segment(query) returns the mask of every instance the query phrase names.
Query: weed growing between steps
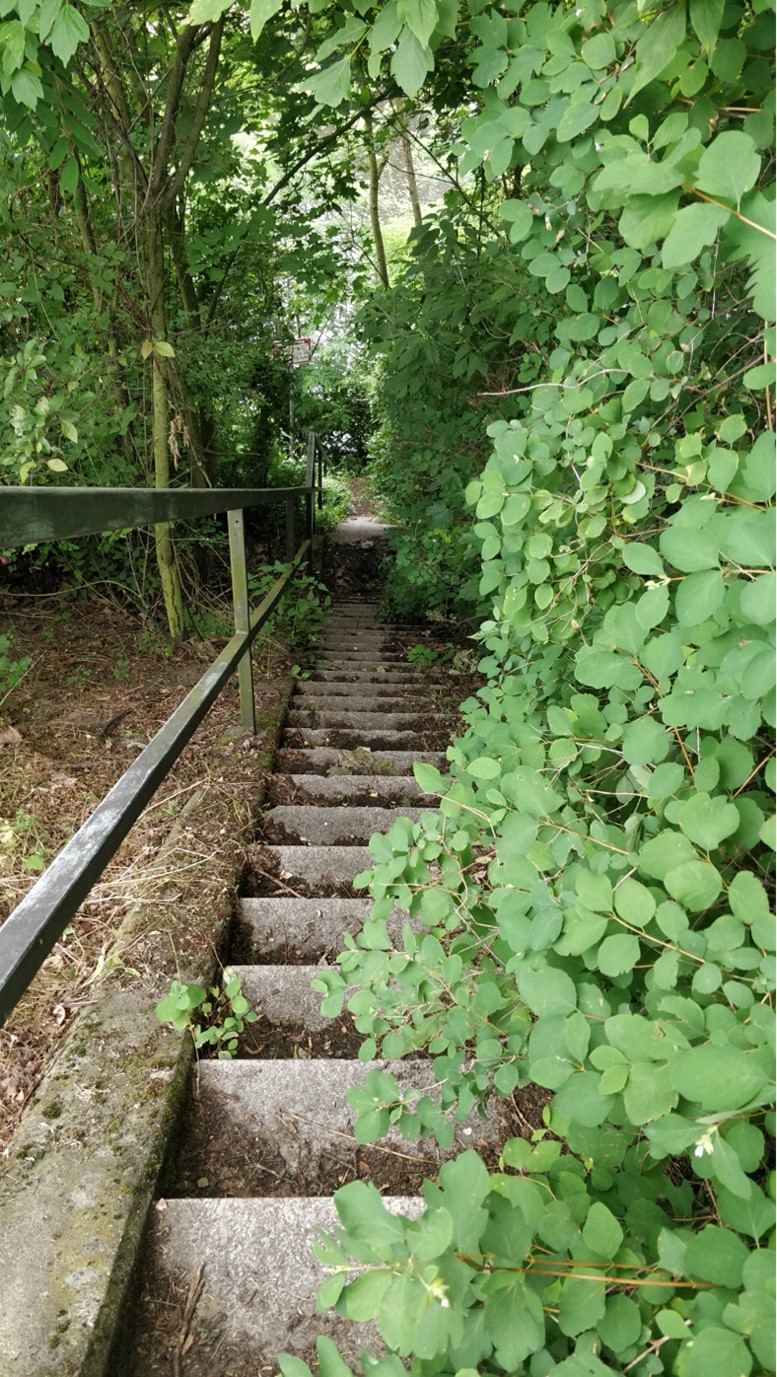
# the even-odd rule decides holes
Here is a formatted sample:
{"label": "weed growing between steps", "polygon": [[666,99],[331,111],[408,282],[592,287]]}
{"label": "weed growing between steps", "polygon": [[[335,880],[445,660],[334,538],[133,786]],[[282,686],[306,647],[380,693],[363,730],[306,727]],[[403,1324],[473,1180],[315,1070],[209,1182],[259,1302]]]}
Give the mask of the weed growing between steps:
{"label": "weed growing between steps", "polygon": [[230,1059],[236,1055],[239,1041],[247,1026],[256,1022],[257,1016],[242,992],[240,977],[225,972],[223,986],[214,985],[208,989],[197,983],[186,984],[173,979],[169,994],[156,1005],[155,1013],[157,1018],[177,1031],[190,1031],[196,1051],[211,1050],[219,1059]]}

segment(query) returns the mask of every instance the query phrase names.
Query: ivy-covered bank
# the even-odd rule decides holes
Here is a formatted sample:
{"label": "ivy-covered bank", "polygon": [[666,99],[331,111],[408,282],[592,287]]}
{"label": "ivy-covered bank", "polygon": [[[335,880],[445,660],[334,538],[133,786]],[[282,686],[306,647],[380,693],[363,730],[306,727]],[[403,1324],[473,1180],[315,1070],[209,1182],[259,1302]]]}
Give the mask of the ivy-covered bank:
{"label": "ivy-covered bank", "polygon": [[[768,7],[691,0],[656,11],[584,2],[578,6],[471,6],[466,22],[478,107],[462,125],[462,162],[508,192],[499,211],[511,242],[498,250],[523,269],[522,293],[512,300],[513,332],[541,355],[535,381],[514,387],[512,417],[493,423],[489,464],[465,491],[480,555],[481,641],[487,686],[465,706],[469,729],[450,751],[452,779],[419,765],[418,781],[441,795],[440,810],[371,840],[373,917],[322,985],[332,1014],[347,1000],[365,1037],[364,1057],[430,1049],[449,1110],[463,1115],[491,1086],[504,1095],[532,1080],[553,1093],[541,1142],[511,1142],[495,1175],[472,1152],[447,1166],[426,1190],[427,1214],[410,1224],[389,1217],[372,1187],[358,1182],[337,1193],[341,1230],[318,1251],[332,1271],[320,1301],[355,1319],[377,1317],[387,1355],[364,1371],[397,1377],[410,1357],[413,1373],[644,1374],[732,1377],[774,1369],[773,1181],[767,1168],[773,1122],[774,599],[774,252],[772,18]],[[353,1096],[365,1140],[397,1120],[407,1134],[448,1131],[430,1103],[408,1104],[384,1071]],[[448,6],[388,3],[368,35],[373,50],[391,41],[396,74],[422,14],[444,25]],[[392,950],[385,922],[396,901],[430,928]],[[321,1344],[322,1372],[344,1371],[328,1345]],[[304,1367],[284,1358],[283,1377],[299,1377]]]}

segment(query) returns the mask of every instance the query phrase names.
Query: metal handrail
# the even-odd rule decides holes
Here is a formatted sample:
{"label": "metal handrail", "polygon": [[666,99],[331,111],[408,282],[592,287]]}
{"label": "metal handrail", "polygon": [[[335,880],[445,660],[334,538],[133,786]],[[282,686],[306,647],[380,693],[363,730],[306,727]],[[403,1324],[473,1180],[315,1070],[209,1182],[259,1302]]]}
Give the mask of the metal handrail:
{"label": "metal handrail", "polygon": [[[238,669],[242,726],[253,734],[255,721],[250,646],[279,601],[291,577],[310,554],[314,529],[314,502],[317,486],[314,473],[312,482],[296,488],[217,490],[71,489],[2,488],[0,494],[0,546],[13,547],[119,529],[130,529],[164,520],[228,512],[235,634],[190,692],[0,927],[0,1024],[4,1022],[98,879],[232,674]],[[285,501],[287,549],[292,542],[290,565],[253,612],[249,606],[245,549],[244,508]],[[294,503],[302,495],[307,505],[306,538],[294,553]],[[307,454],[318,455],[321,446],[311,433]]]}

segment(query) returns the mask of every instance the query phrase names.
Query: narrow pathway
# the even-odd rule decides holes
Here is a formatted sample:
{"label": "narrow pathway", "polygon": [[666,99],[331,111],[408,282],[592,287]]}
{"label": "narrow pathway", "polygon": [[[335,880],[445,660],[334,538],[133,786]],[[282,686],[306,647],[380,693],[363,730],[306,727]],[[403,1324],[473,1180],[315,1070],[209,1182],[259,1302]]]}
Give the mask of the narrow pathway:
{"label": "narrow pathway", "polygon": [[[296,687],[269,791],[271,805],[251,857],[255,884],[241,900],[241,918],[231,962],[259,1016],[238,1060],[200,1062],[197,1093],[189,1107],[175,1186],[154,1212],[130,1357],[125,1354],[120,1377],[249,1377],[277,1371],[276,1352],[289,1351],[310,1360],[317,1334],[331,1334],[354,1361],[365,1338],[364,1328],[315,1314],[315,1295],[324,1275],[310,1252],[316,1230],[337,1222],[330,1194],[356,1177],[372,1180],[398,1210],[415,1211],[421,1179],[436,1174],[443,1156],[434,1144],[411,1144],[392,1136],[367,1149],[356,1143],[344,1094],[375,1066],[355,1059],[360,1039],[347,1017],[333,1022],[322,1017],[310,981],[341,949],[343,932],[357,932],[370,904],[352,890],[352,876],[369,865],[368,836],[436,801],[423,796],[412,774],[413,760],[442,764],[460,693],[454,676],[440,681],[408,665],[396,629],[383,625],[375,604],[356,599],[334,605],[313,674]],[[404,1084],[432,1089],[431,1062],[418,1059],[391,1066]],[[483,1122],[458,1126],[454,1153],[483,1138]],[[507,1133],[496,1116],[488,1131],[501,1140]]]}

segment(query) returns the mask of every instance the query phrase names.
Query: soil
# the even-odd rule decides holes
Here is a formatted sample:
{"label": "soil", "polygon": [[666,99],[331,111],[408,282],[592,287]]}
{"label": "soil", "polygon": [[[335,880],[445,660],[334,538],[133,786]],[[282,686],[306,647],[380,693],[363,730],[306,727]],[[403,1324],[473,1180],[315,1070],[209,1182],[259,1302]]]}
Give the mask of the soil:
{"label": "soil", "polygon": [[[0,705],[0,922],[15,908],[47,863],[64,845],[204,672],[224,641],[215,638],[186,642],[168,655],[163,634],[143,626],[136,617],[98,598],[73,598],[66,595],[1,593],[0,632],[12,632],[11,658],[32,658],[25,676]],[[75,1014],[89,1002],[117,928],[143,888],[155,877],[155,858],[189,798],[198,793],[238,801],[255,798],[261,778],[258,765],[269,744],[261,725],[256,739],[240,733],[235,681],[228,685],[65,933],[0,1033],[0,1155],[5,1151],[24,1107]],[[287,693],[288,656],[266,643],[255,658],[258,723],[269,721]],[[199,835],[187,835],[187,851],[201,855],[173,876],[177,900],[189,887],[202,903],[203,868],[217,841],[209,834],[206,815]],[[234,836],[236,875],[243,865],[243,848],[250,836]]]}

